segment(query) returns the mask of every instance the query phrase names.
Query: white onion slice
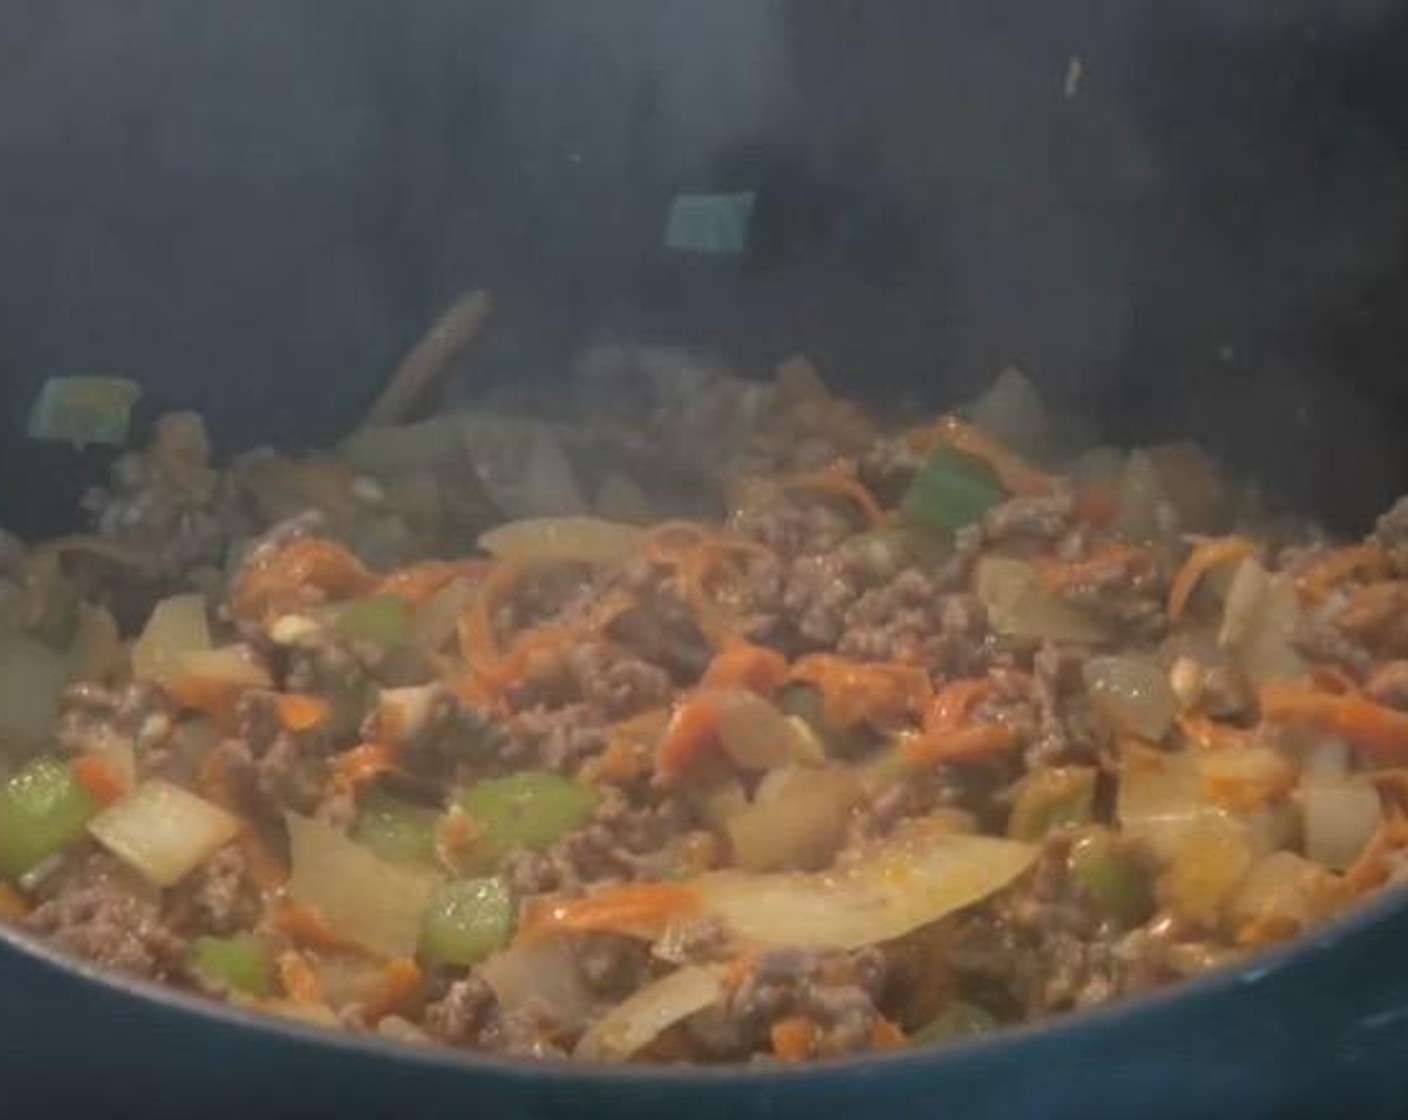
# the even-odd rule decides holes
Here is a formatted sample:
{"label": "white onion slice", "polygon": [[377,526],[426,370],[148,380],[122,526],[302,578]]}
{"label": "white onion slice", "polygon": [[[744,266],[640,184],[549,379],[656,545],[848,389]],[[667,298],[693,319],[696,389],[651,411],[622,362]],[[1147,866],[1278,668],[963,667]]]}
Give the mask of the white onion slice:
{"label": "white onion slice", "polygon": [[575,1050],[575,1057],[597,1061],[623,1061],[633,1057],[671,1027],[718,1002],[721,996],[724,970],[721,966],[688,966],[668,975],[647,986],[613,1008],[585,1032]]}
{"label": "white onion slice", "polygon": [[165,780],[152,779],[139,786],[132,794],[108,807],[89,822],[88,830],[96,840],[159,887],[170,887],[181,880],[237,836],[242,825],[238,819],[224,810]]}
{"label": "white onion slice", "polygon": [[144,630],[134,644],[132,652],[133,675],[140,680],[164,681],[180,670],[179,661],[185,654],[211,650],[212,644],[204,596],[197,594],[183,594],[164,599],[156,605]]}
{"label": "white onion slice", "polygon": [[621,560],[633,554],[641,540],[641,530],[635,526],[588,516],[562,516],[524,519],[504,524],[481,535],[479,541],[481,548],[500,559],[533,560],[591,563],[609,563]]}

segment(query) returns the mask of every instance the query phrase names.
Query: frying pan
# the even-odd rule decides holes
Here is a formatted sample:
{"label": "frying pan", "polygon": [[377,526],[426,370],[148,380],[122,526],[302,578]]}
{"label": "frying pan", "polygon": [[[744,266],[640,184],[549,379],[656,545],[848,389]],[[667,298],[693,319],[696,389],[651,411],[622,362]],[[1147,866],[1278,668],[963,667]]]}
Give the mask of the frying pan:
{"label": "frying pan", "polygon": [[[1408,483],[1404,235],[1408,228],[1408,16],[1386,0],[1265,5],[1122,3],[715,0],[482,0],[388,6],[372,0],[110,4],[0,4],[0,521],[33,535],[58,530],[107,455],[27,442],[23,415],[46,377],[80,373],[134,374],[146,388],[142,414],[199,407],[224,447],[316,443],[347,429],[378,391],[378,377],[454,291],[484,286],[498,291],[504,324],[447,396],[462,404],[491,383],[542,378],[600,336],[703,345],[752,370],[804,347],[842,390],[918,410],[963,397],[1005,363],[1022,363],[1043,388],[1129,441],[1193,434],[1288,502],[1353,531]],[[301,1116],[784,1117],[836,1114],[1083,1117],[1401,1115],[1408,1100],[1408,902],[1396,892],[1298,943],[1163,993],[954,1048],[784,1070],[608,1070],[526,1065],[310,1032],[95,972],[9,931],[0,934],[0,1093],[50,1114]],[[744,192],[758,200],[743,253],[706,257],[669,251],[661,232],[679,194]]]}

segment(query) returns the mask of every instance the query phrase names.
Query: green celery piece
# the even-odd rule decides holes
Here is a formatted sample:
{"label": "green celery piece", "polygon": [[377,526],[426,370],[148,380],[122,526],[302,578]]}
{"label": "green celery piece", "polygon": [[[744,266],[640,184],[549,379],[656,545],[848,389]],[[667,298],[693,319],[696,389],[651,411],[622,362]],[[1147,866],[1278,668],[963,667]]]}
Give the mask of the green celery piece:
{"label": "green celery piece", "polygon": [[97,802],[76,783],[68,766],[53,757],[43,756],[32,761],[8,780],[0,791],[0,874],[15,880],[80,838],[87,823],[100,808]]}
{"label": "green celery piece", "polygon": [[952,1000],[940,1015],[912,1035],[910,1041],[915,1045],[934,1045],[954,1042],[992,1032],[1000,1026],[995,1016],[979,1005],[960,1000]]}
{"label": "green celery piece", "polygon": [[257,998],[266,998],[272,994],[274,987],[274,959],[270,946],[260,938],[250,935],[240,935],[229,938],[205,937],[197,939],[193,947],[193,963],[196,970],[209,979],[232,990]]}
{"label": "green celery piece", "polygon": [[478,824],[480,830],[475,845],[477,855],[492,862],[515,848],[542,849],[565,834],[583,825],[591,818],[596,806],[596,794],[586,786],[556,775],[537,772],[523,772],[503,778],[480,781],[459,797],[460,808]]}
{"label": "green celery piece", "polygon": [[388,651],[407,644],[411,634],[411,617],[407,606],[400,598],[389,595],[378,595],[355,601],[341,608],[336,614],[335,629],[348,640],[368,642]]}
{"label": "green celery piece", "polygon": [[826,718],[823,699],[819,690],[809,684],[793,683],[783,687],[777,697],[778,707],[786,714],[803,720],[821,741],[828,755],[836,757],[853,758],[865,752],[873,743],[872,739],[859,730],[838,728]]}
{"label": "green celery piece", "polygon": [[513,930],[513,906],[510,894],[503,882],[495,878],[459,880],[443,884],[432,894],[423,920],[420,944],[420,956],[428,964],[468,966],[483,960],[508,942]]}
{"label": "green celery piece", "polygon": [[979,459],[947,447],[941,447],[930,454],[917,473],[901,503],[902,515],[911,523],[957,530],[981,518],[988,509],[1006,499],[1008,495],[995,473]]}
{"label": "green celery piece", "polygon": [[384,859],[401,862],[430,863],[435,859],[435,831],[437,815],[433,810],[408,803],[375,790],[362,799],[360,812],[352,837]]}
{"label": "green celery piece", "polygon": [[1153,902],[1151,882],[1147,873],[1130,854],[1119,850],[1113,837],[1101,830],[1082,837],[1072,846],[1069,857],[1069,866],[1072,876],[1106,913],[1124,926],[1131,927],[1144,920],[1152,910]]}

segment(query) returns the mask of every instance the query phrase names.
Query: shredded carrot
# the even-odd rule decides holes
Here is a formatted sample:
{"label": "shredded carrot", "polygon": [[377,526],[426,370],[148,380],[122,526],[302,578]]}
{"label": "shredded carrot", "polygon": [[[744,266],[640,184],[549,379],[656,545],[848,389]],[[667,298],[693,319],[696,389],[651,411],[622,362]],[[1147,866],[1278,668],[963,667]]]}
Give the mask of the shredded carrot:
{"label": "shredded carrot", "polygon": [[1196,545],[1175,576],[1170,589],[1167,606],[1169,621],[1175,621],[1181,617],[1194,591],[1205,576],[1216,568],[1257,555],[1262,548],[1258,543],[1246,537],[1234,535],[1201,539]]}
{"label": "shredded carrot", "polygon": [[308,1005],[323,1003],[323,995],[317,975],[305,957],[296,951],[290,950],[278,955],[277,968],[281,983],[287,996],[296,1003]]}
{"label": "shredded carrot", "polygon": [[1380,581],[1358,588],[1334,617],[1335,624],[1343,630],[1361,636],[1369,634],[1402,617],[1408,610],[1408,581]]}
{"label": "shredded carrot", "polygon": [[1263,743],[1223,749],[1203,755],[1198,761],[1203,794],[1209,802],[1246,814],[1282,800],[1295,788],[1298,775],[1294,767],[1271,746]]}
{"label": "shredded carrot", "polygon": [[397,770],[397,754],[393,748],[382,742],[363,743],[339,754],[332,763],[333,782],[337,788],[347,790],[359,789],[384,774]]}
{"label": "shredded carrot", "polygon": [[1380,824],[1364,848],[1344,874],[1343,882],[1352,895],[1365,893],[1383,884],[1390,874],[1390,860],[1394,853],[1408,846],[1408,819],[1401,808],[1385,814]]}
{"label": "shredded carrot", "polygon": [[375,589],[378,581],[344,545],[323,538],[305,537],[290,541],[252,562],[238,580],[231,599],[233,611],[239,618],[260,618],[297,608],[311,600],[347,598],[365,594]]}
{"label": "shredded carrot", "polygon": [[856,477],[854,464],[843,461],[838,461],[821,469],[787,480],[786,485],[792,488],[821,494],[851,502],[863,513],[870,526],[880,525],[886,518],[885,512],[871,493]]}
{"label": "shredded carrot", "polygon": [[129,791],[127,780],[107,758],[95,753],[86,753],[79,756],[74,762],[72,769],[74,780],[100,805],[109,805],[125,796]]}
{"label": "shredded carrot", "polygon": [[1305,568],[1296,578],[1296,586],[1302,597],[1312,602],[1319,602],[1325,599],[1336,584],[1353,576],[1363,575],[1371,579],[1383,578],[1388,572],[1387,558],[1383,548],[1375,542],[1331,550]]}
{"label": "shredded carrot", "polygon": [[318,910],[309,906],[283,901],[271,907],[269,911],[269,923],[272,928],[303,948],[333,951],[354,951],[358,948],[356,944],[333,928]]}
{"label": "shredded carrot", "polygon": [[926,721],[930,726],[945,729],[957,727],[969,717],[974,707],[991,694],[994,687],[988,678],[967,678],[950,681],[939,692],[926,715]]}
{"label": "shredded carrot", "polygon": [[423,973],[414,960],[407,958],[394,958],[387,963],[385,974],[381,988],[369,1001],[364,1010],[365,1018],[373,1024],[390,1015],[411,1012],[421,1000],[425,990]]}
{"label": "shredded carrot", "polygon": [[[1357,691],[1359,687],[1358,680],[1342,666],[1330,665],[1313,665],[1309,671],[1309,679],[1316,688],[1329,693],[1348,693]],[[1368,687],[1372,690],[1373,678],[1371,677]]]}
{"label": "shredded carrot", "polygon": [[656,750],[656,769],[663,779],[676,780],[698,765],[701,760],[713,753],[718,743],[719,708],[715,692],[700,691],[687,696],[676,709]]}
{"label": "shredded carrot", "polygon": [[1075,560],[1063,560],[1047,557],[1039,559],[1036,565],[1039,579],[1046,590],[1058,593],[1101,584],[1120,579],[1132,568],[1152,569],[1154,554],[1150,548],[1119,540],[1110,540],[1100,545],[1088,556]]}
{"label": "shredded carrot", "polygon": [[276,697],[276,709],[280,723],[288,732],[301,733],[318,729],[328,724],[332,715],[331,706],[325,698],[311,695],[292,693],[281,693]]}
{"label": "shredded carrot", "polygon": [[899,1026],[889,1019],[882,1016],[877,1016],[872,1028],[871,1042],[873,1047],[881,1050],[898,1048],[904,1045],[906,1041],[904,1033]]}
{"label": "shredded carrot", "polygon": [[29,913],[29,903],[19,891],[7,883],[0,881],[0,920],[11,922],[19,922]]}
{"label": "shredded carrot", "polygon": [[719,648],[737,639],[739,624],[718,600],[713,584],[729,561],[740,558],[772,558],[774,553],[758,543],[721,535],[693,522],[670,520],[646,532],[642,545],[642,555],[651,564],[671,569],[680,595],[695,613],[695,619],[706,639]]}
{"label": "shredded carrot", "polygon": [[1275,723],[1300,724],[1335,734],[1355,749],[1382,762],[1408,762],[1408,714],[1376,703],[1356,694],[1328,694],[1300,686],[1270,682],[1258,691],[1262,718]]}
{"label": "shredded carrot", "polygon": [[772,1052],[779,1060],[794,1062],[807,1060],[815,1056],[821,1033],[816,1021],[804,1016],[795,1016],[780,1020],[771,1027],[769,1035]]}
{"label": "shredded carrot", "polygon": [[464,579],[476,583],[483,579],[494,566],[492,561],[476,558],[454,562],[430,561],[418,563],[391,573],[384,577],[376,589],[376,594],[394,596],[413,609],[421,606],[455,580]]}
{"label": "shredded carrot", "polygon": [[614,887],[586,897],[549,903],[530,915],[521,936],[534,937],[556,932],[613,932],[628,936],[653,940],[662,935],[670,923],[697,911],[699,904],[698,894],[686,885],[677,883],[645,882]]}
{"label": "shredded carrot", "polygon": [[1181,715],[1176,718],[1178,726],[1188,740],[1198,747],[1206,750],[1225,749],[1239,749],[1258,745],[1258,739],[1253,731],[1211,719],[1205,716]]}
{"label": "shredded carrot", "polygon": [[251,686],[245,684],[187,673],[183,673],[166,680],[162,686],[172,702],[179,710],[200,712],[211,717],[220,729],[228,733],[234,732],[238,723],[237,717],[239,702]]}
{"label": "shredded carrot", "polygon": [[773,694],[787,682],[790,671],[787,659],[775,650],[739,639],[729,643],[713,659],[701,679],[701,687],[724,689],[745,689],[765,696]]}
{"label": "shredded carrot", "polygon": [[902,740],[901,756],[910,766],[927,767],[941,764],[973,761],[1010,751],[1020,744],[1021,738],[1015,729],[1003,723],[976,723],[956,728],[936,728],[905,736]]}
{"label": "shredded carrot", "polygon": [[814,685],[821,692],[826,719],[839,728],[850,728],[865,722],[878,727],[892,727],[921,716],[932,697],[932,685],[927,672],[922,667],[896,662],[859,662],[833,654],[816,654],[802,658],[793,668],[792,679]]}
{"label": "shredded carrot", "polygon": [[926,453],[944,444],[981,460],[989,466],[1010,493],[1021,496],[1037,496],[1049,494],[1055,489],[1055,480],[1049,475],[1034,468],[996,439],[952,415],[947,415],[907,435],[907,442],[916,451]]}

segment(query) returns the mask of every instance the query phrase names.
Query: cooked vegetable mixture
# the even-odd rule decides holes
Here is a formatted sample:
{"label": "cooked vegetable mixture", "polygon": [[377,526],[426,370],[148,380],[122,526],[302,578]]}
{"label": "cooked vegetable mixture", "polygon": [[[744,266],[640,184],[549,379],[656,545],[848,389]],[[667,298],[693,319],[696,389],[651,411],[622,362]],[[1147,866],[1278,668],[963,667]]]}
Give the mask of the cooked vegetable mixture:
{"label": "cooked vegetable mixture", "polygon": [[1269,514],[1191,444],[1072,453],[1023,378],[1009,373],[977,404],[911,431],[888,426],[830,394],[805,362],[789,362],[769,386],[666,371],[667,358],[619,352],[589,362],[570,420],[510,411],[459,413],[407,426],[391,405],[331,453],[297,458],[261,450],[216,470],[198,418],[169,416],[90,501],[94,533],[33,546],[0,542],[0,917],[111,968],[312,1024],[470,1050],[615,1062],[792,1062],[954,1040],[1149,990],[1236,960],[1330,918],[1408,870],[1408,499],[1361,542],[1330,543],[1307,524]]}

